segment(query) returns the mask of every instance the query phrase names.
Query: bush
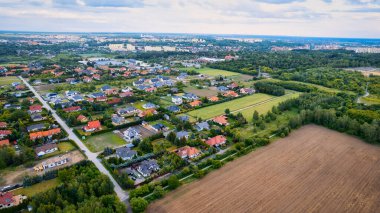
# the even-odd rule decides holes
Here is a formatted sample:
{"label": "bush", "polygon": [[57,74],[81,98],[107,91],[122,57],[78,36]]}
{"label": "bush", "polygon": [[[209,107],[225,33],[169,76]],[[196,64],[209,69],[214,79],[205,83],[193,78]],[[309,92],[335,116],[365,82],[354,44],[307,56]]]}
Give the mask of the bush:
{"label": "bush", "polygon": [[148,202],[143,198],[139,197],[137,198],[132,198],[130,202],[131,207],[134,213],[144,212],[148,205]]}
{"label": "bush", "polygon": [[180,183],[176,175],[173,175],[169,177],[168,180],[168,185],[169,189],[173,190],[174,189],[175,189],[180,186]]}

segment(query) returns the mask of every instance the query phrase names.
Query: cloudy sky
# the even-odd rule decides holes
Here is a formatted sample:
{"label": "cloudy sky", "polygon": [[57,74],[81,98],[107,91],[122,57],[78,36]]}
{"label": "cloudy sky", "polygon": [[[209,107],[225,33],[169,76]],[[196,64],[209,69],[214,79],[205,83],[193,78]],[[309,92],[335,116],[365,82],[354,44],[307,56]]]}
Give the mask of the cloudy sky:
{"label": "cloudy sky", "polygon": [[380,0],[0,0],[0,30],[37,31],[92,32],[151,32],[237,34],[268,35],[315,36],[338,37],[363,37],[380,38]]}

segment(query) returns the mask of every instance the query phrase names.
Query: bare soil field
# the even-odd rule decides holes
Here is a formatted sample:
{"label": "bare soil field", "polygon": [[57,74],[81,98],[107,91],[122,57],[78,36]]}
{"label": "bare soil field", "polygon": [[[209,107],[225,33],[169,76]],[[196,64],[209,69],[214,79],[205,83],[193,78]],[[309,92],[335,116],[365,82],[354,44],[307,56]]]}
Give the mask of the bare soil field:
{"label": "bare soil field", "polygon": [[356,138],[314,125],[308,125],[291,133],[288,137],[281,139],[266,147],[253,152],[230,163],[200,180],[184,186],[170,193],[164,198],[149,206],[148,212],[288,212],[380,212],[380,147],[367,144]]}

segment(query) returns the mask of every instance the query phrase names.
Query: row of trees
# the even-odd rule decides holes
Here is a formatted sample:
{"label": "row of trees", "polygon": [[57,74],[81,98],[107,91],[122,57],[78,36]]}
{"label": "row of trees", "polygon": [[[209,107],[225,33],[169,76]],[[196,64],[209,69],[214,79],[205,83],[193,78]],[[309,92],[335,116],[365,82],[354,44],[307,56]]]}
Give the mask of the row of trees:
{"label": "row of trees", "polygon": [[256,90],[259,92],[268,94],[277,96],[281,96],[285,94],[285,89],[282,87],[269,82],[256,82],[255,85]]}

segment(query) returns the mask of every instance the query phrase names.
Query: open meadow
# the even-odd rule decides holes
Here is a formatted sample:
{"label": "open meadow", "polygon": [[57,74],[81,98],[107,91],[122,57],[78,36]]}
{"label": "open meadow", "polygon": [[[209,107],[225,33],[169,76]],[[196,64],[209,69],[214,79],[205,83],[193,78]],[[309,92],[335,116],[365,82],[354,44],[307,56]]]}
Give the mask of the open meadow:
{"label": "open meadow", "polygon": [[0,77],[0,86],[9,85],[14,82],[21,82],[21,80],[15,76],[9,76],[5,77]]}
{"label": "open meadow", "polygon": [[354,137],[314,125],[307,125],[293,132],[287,137],[274,142],[268,146],[237,159],[218,170],[213,172],[200,180],[184,186],[170,193],[162,199],[155,202],[148,207],[148,212],[270,212],[380,212],[380,183],[378,179],[380,175],[380,148],[366,143]]}

